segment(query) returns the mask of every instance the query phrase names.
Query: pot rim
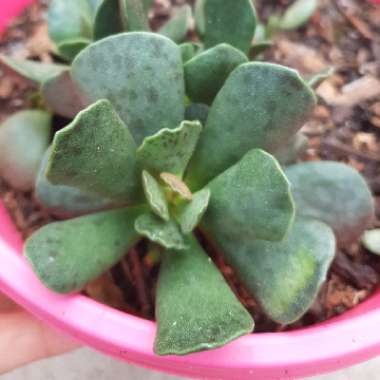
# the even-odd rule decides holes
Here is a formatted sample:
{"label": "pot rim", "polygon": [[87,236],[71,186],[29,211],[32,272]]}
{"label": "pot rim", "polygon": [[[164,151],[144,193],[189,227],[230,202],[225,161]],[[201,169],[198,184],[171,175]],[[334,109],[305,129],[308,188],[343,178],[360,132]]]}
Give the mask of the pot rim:
{"label": "pot rim", "polygon": [[[0,290],[37,317],[75,339],[113,357],[152,369],[186,377],[231,380],[257,379],[268,380],[291,379],[314,375],[335,370],[367,360],[380,354],[380,290],[369,299],[343,315],[314,326],[290,332],[252,334],[241,338],[219,349],[189,355],[182,357],[157,357],[152,350],[156,327],[155,323],[130,315],[100,304],[82,295],[73,295],[63,296],[55,294],[44,287],[35,276],[26,261],[21,255],[23,243],[0,200]],[[12,0],[3,5],[0,16],[0,35],[7,22],[34,0]]]}
{"label": "pot rim", "polygon": [[291,379],[314,375],[335,370],[358,363],[380,354],[380,292],[350,311],[341,316],[314,326],[290,332],[252,334],[241,338],[219,349],[189,355],[182,357],[157,357],[152,350],[156,327],[154,323],[116,310],[81,295],[58,295],[45,288],[34,275],[30,267],[21,254],[23,243],[1,202],[0,203],[0,290],[36,316],[69,335],[75,339],[111,356],[149,368],[187,377],[215,379],[246,379],[259,378],[263,380]]}

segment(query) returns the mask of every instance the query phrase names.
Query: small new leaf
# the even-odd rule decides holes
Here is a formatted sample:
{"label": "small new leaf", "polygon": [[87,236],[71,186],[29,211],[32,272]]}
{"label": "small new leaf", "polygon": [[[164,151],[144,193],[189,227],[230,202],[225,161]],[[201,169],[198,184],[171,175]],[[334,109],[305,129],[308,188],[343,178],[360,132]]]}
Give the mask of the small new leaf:
{"label": "small new leaf", "polygon": [[210,200],[211,192],[210,190],[206,188],[194,194],[191,201],[183,205],[177,215],[177,219],[180,225],[183,234],[188,234],[192,232],[198,225],[207,209]]}
{"label": "small new leaf", "polygon": [[146,171],[143,171],[142,175],[143,185],[144,190],[147,201],[151,208],[153,212],[164,220],[168,222],[170,218],[168,204],[163,190],[158,183],[155,178]]}
{"label": "small new leaf", "polygon": [[183,250],[188,248],[184,240],[184,238],[176,222],[172,220],[166,221],[163,220],[154,214],[152,213],[146,213],[137,218],[135,224],[135,228],[137,232],[141,235],[158,244],[168,249]]}
{"label": "small new leaf", "polygon": [[196,147],[202,130],[202,125],[198,122],[192,122],[184,121],[177,129],[162,129],[155,135],[145,138],[142,144],[137,151],[137,157],[140,164],[148,170],[155,173],[168,172],[178,176],[182,177]]}
{"label": "small new leaf", "polygon": [[364,245],[366,249],[373,253],[377,255],[380,255],[380,229],[373,229],[375,230],[370,230],[365,232],[362,238],[363,245]]}

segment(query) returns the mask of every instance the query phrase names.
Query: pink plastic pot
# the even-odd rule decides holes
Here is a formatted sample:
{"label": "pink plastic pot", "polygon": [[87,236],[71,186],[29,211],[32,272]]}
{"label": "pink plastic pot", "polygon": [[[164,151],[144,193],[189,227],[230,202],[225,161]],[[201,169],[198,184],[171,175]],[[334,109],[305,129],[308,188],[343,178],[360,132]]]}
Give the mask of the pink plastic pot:
{"label": "pink plastic pot", "polygon": [[[233,380],[255,379],[270,380],[291,379],[314,375],[335,370],[361,362],[380,354],[380,292],[364,303],[344,315],[317,326],[293,332],[262,334],[255,334],[241,338],[221,349],[182,357],[156,357],[152,351],[153,342],[156,328],[154,323],[126,314],[100,304],[81,295],[59,296],[49,291],[37,280],[21,254],[23,244],[5,209],[0,201],[0,290],[42,320],[85,344],[113,357],[153,369],[184,376],[198,378]],[[9,18],[17,14],[30,0],[1,0],[0,29]]]}

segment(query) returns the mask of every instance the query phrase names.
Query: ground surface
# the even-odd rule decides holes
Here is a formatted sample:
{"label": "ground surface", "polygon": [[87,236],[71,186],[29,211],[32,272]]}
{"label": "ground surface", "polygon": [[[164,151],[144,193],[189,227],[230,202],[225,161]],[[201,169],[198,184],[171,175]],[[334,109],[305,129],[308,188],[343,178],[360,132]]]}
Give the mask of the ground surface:
{"label": "ground surface", "polygon": [[[87,349],[83,349],[70,354],[57,358],[43,361],[33,364],[0,377],[1,380],[87,380],[91,379],[98,380],[186,380],[182,378],[157,373],[118,362]],[[378,380],[380,371],[380,358],[346,370],[340,371],[332,374],[317,376],[307,380]],[[91,366],[84,366],[83,363],[91,363]]]}

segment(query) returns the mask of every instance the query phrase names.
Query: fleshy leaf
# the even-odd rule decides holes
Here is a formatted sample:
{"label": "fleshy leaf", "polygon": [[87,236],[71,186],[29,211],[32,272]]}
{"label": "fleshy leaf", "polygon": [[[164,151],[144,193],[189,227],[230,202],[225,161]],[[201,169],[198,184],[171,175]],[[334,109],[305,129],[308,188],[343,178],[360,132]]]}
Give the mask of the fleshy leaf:
{"label": "fleshy leaf", "polygon": [[249,52],[250,61],[251,60],[253,60],[270,48],[274,45],[273,41],[267,40],[262,40],[264,41],[256,42],[254,43],[251,48]]}
{"label": "fleshy leaf", "polygon": [[49,5],[48,14],[48,25],[50,38],[57,44],[71,39],[81,38],[92,39],[92,16],[93,12],[91,7],[87,0],[52,0]]}
{"label": "fleshy leaf", "polygon": [[308,82],[309,86],[313,88],[317,88],[321,83],[333,75],[335,71],[335,68],[333,67],[327,67],[327,68],[313,75],[309,78],[308,77]]}
{"label": "fleshy leaf", "polygon": [[169,172],[178,176],[181,178],[185,170],[198,142],[202,128],[200,122],[192,122],[184,121],[177,129],[162,129],[155,135],[145,138],[142,144],[137,151],[137,156],[140,163],[144,168],[158,174],[162,172]]}
{"label": "fleshy leaf", "polygon": [[362,242],[366,249],[373,253],[377,255],[380,255],[380,229],[373,229],[375,230],[370,230],[365,232],[362,238]]}
{"label": "fleshy leaf", "polygon": [[186,63],[184,67],[186,90],[187,95],[195,102],[211,104],[219,91],[223,86],[230,73],[238,66],[244,63],[248,62],[248,58],[239,50],[227,44],[221,44],[209,49],[198,55]]}
{"label": "fleshy leaf", "polygon": [[120,116],[130,129],[137,143],[140,144],[145,137],[153,134],[164,128],[175,128],[182,122],[184,113],[184,87],[182,61],[179,47],[173,42],[165,37],[150,33],[136,32],[121,34],[106,38],[91,45],[82,51],[73,62],[73,77],[87,96],[92,100],[106,98],[112,102]]}
{"label": "fleshy leaf", "polygon": [[1,63],[23,77],[39,84],[41,84],[45,81],[67,70],[70,67],[63,65],[42,63],[30,60],[23,60],[17,59],[2,55],[0,55],[0,63]]}
{"label": "fleshy leaf", "polygon": [[207,49],[221,43],[227,43],[241,50],[246,53],[249,51],[254,34],[257,20],[255,10],[251,0],[236,0],[232,1],[208,0],[201,0],[196,9],[196,19],[200,24],[197,29],[204,35],[204,42]]}
{"label": "fleshy leaf", "polygon": [[205,8],[205,1],[207,0],[196,0],[194,8],[194,15],[196,29],[201,38],[203,39],[206,29]]}
{"label": "fleshy leaf", "polygon": [[272,242],[261,240],[253,240],[248,237],[235,240],[226,235],[213,236],[223,251],[223,255],[236,271],[240,279],[259,302],[268,316],[275,321],[282,324],[288,324],[297,320],[309,309],[316,297],[321,285],[326,279],[327,272],[335,254],[335,239],[332,231],[326,224],[313,220],[300,219],[294,223],[293,227],[288,236],[281,242]]}
{"label": "fleshy leaf", "polygon": [[206,125],[207,120],[210,107],[208,105],[201,103],[192,103],[186,108],[185,113],[185,119],[191,121],[200,121],[202,125]]}
{"label": "fleshy leaf", "polygon": [[67,293],[80,290],[90,281],[96,278],[117,263],[140,238],[134,229],[134,223],[139,214],[144,210],[140,207],[103,212],[66,221],[49,224],[39,230],[27,240],[25,247],[26,256],[40,280],[49,288],[60,293]]}
{"label": "fleshy leaf", "polygon": [[187,246],[181,233],[178,225],[173,220],[165,221],[160,218],[152,213],[144,214],[137,218],[135,225],[135,229],[139,234],[160,245],[168,249],[185,250]]}
{"label": "fleshy leaf", "polygon": [[143,171],[142,177],[144,190],[147,201],[151,208],[153,212],[164,220],[168,222],[170,218],[168,204],[163,190],[160,186],[156,179],[146,171]]}
{"label": "fleshy leaf", "polygon": [[121,13],[119,0],[103,0],[97,9],[94,22],[94,39],[97,40],[119,33],[125,30],[121,16]]}
{"label": "fleshy leaf", "polygon": [[127,31],[149,31],[149,25],[148,20],[144,6],[143,2],[140,0],[119,0],[121,4],[122,18],[126,27]]}
{"label": "fleshy leaf", "polygon": [[54,215],[62,218],[66,218],[83,215],[109,208],[112,206],[112,202],[104,198],[84,192],[76,188],[67,186],[51,184],[46,177],[46,171],[51,149],[49,149],[45,154],[37,178],[35,188],[35,195],[38,201]]}
{"label": "fleshy leaf", "polygon": [[161,266],[158,285],[156,307],[157,311],[158,329],[154,350],[159,355],[184,355],[190,353],[217,348],[241,336],[249,333],[253,330],[254,322],[249,314],[228,286],[220,272],[216,268],[211,259],[206,256],[199,244],[194,238],[189,238],[189,249],[181,252],[165,252]]}
{"label": "fleshy leaf", "polygon": [[305,24],[314,13],[318,7],[318,0],[296,0],[286,11],[284,15],[279,19],[278,27],[282,29],[289,30],[298,28]]}
{"label": "fleshy leaf", "polygon": [[77,39],[66,40],[58,44],[57,48],[58,48],[59,55],[68,61],[72,61],[79,53],[81,51],[91,43],[91,40],[83,38],[75,38]]}
{"label": "fleshy leaf", "polygon": [[212,196],[206,213],[202,222],[203,228],[210,232],[211,236],[220,235],[229,239],[239,240],[245,238],[275,241],[282,240],[293,223],[295,210],[292,196],[290,190],[290,185],[278,163],[271,155],[261,150],[255,149],[246,154],[238,163],[217,177],[207,186],[211,191]]}
{"label": "fleshy leaf", "polygon": [[136,148],[133,139],[128,130],[118,116],[110,103],[106,100],[101,100],[80,112],[71,124],[56,133],[53,143],[53,148],[47,171],[47,179],[55,185],[64,185],[76,187],[83,191],[99,195],[110,199],[132,203],[137,200],[140,187],[140,182],[135,164],[136,158]]}
{"label": "fleshy leaf", "polygon": [[281,165],[285,165],[294,164],[297,160],[300,155],[305,152],[308,144],[308,139],[302,132],[298,132],[289,142],[280,149],[274,153],[274,155]]}
{"label": "fleshy leaf", "polygon": [[0,126],[0,175],[15,188],[23,191],[27,191],[33,189],[40,165],[47,147],[48,148],[51,130],[51,115],[45,112],[36,110],[28,110],[17,112],[3,122]]}
{"label": "fleshy leaf", "polygon": [[181,48],[181,52],[183,63],[187,62],[194,57],[199,53],[202,51],[202,47],[203,46],[198,43],[192,42],[186,42],[178,46]]}
{"label": "fleshy leaf", "polygon": [[90,103],[86,98],[77,85],[73,81],[69,70],[66,70],[47,80],[42,84],[41,90],[47,105],[56,113],[62,116],[70,119],[75,117],[77,113],[86,108]]}
{"label": "fleshy leaf", "polygon": [[190,190],[186,184],[179,178],[173,174],[164,172],[164,173],[159,174],[161,179],[167,186],[172,192],[179,196],[182,200],[186,200],[191,201],[193,196]]}
{"label": "fleshy leaf", "polygon": [[174,14],[171,18],[164,26],[159,29],[158,33],[159,33],[169,38],[178,43],[182,42],[185,38],[189,28],[190,19],[192,15],[191,7],[187,4],[186,4],[176,10]]}
{"label": "fleshy leaf", "polygon": [[362,234],[368,226],[372,219],[374,214],[374,204],[371,193],[363,177],[355,170],[347,165],[335,162],[323,161],[325,162],[311,162],[294,165],[287,168],[285,172],[292,185],[292,190],[297,209],[298,214],[304,216],[320,220],[329,225],[334,231],[340,244],[345,245],[349,244],[357,240]]}
{"label": "fleshy leaf", "polygon": [[310,115],[316,103],[316,98],[313,92],[302,79],[296,71],[283,66],[265,63],[246,63],[234,70],[217,96],[210,110],[205,128],[189,168],[189,183],[197,189],[238,161],[248,151],[253,148],[258,148],[273,152],[285,144],[287,140],[300,129]]}
{"label": "fleshy leaf", "polygon": [[181,207],[179,212],[177,216],[177,219],[181,227],[182,233],[187,234],[191,233],[198,225],[207,209],[210,199],[211,194],[210,190],[206,188],[196,193],[192,196],[192,200],[188,203],[186,203]]}

